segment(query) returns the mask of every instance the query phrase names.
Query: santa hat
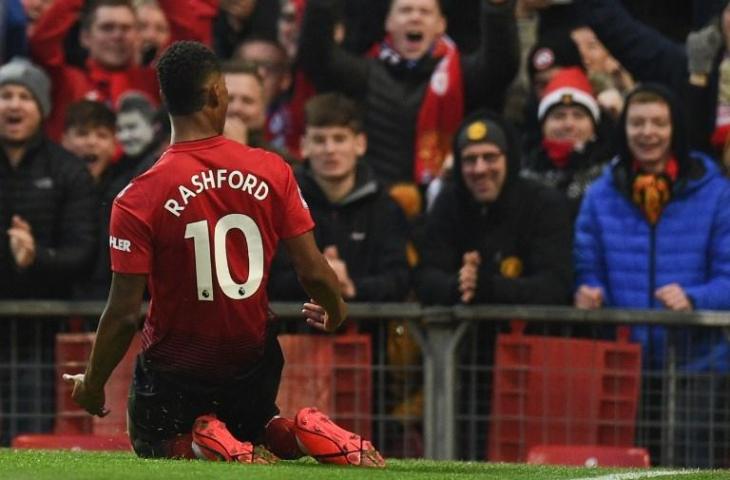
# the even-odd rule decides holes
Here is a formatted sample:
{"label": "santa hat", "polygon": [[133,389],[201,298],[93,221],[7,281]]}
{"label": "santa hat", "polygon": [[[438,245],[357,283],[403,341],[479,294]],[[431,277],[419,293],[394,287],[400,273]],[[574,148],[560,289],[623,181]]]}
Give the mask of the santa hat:
{"label": "santa hat", "polygon": [[542,121],[550,109],[558,105],[578,105],[583,107],[588,110],[595,122],[598,122],[600,118],[600,111],[598,103],[594,95],[590,82],[585,74],[579,67],[564,68],[557,72],[546,87],[538,109],[538,120]]}

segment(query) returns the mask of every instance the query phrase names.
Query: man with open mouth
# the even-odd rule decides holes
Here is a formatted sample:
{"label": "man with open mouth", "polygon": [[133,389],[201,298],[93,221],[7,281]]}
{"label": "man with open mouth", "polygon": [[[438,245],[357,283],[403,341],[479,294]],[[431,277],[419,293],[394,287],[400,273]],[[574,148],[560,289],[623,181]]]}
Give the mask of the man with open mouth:
{"label": "man with open mouth", "polygon": [[[93,259],[96,232],[95,199],[91,178],[82,161],[49,140],[42,133],[43,122],[50,110],[50,83],[44,72],[28,61],[17,58],[0,67],[0,299],[70,299],[72,284],[84,275],[87,264]],[[17,352],[37,352],[39,362],[52,362],[54,358],[55,335],[64,324],[55,321],[39,322],[24,318],[22,322],[0,322],[0,338],[11,340]],[[20,420],[14,425],[17,431],[50,430],[52,423],[53,402],[17,402]],[[53,398],[49,393],[55,384],[53,370],[44,369],[37,375],[21,375],[14,398]],[[0,361],[7,361],[10,350],[0,347]],[[39,414],[48,420],[33,420]]]}
{"label": "man with open mouth", "polygon": [[440,174],[443,162],[451,148],[451,140],[467,108],[489,107],[498,110],[503,102],[504,93],[518,69],[517,35],[512,0],[482,0],[480,23],[483,34],[478,48],[468,55],[461,55],[452,40],[445,35],[447,25],[439,0],[392,0],[385,21],[386,38],[371,49],[368,59],[352,54],[337,45],[333,38],[335,2],[331,0],[309,0],[304,18],[299,54],[302,68],[318,88],[333,87],[363,103],[366,111],[365,130],[369,139],[368,151],[365,157],[374,170],[378,179],[386,185],[407,181],[423,187]]}

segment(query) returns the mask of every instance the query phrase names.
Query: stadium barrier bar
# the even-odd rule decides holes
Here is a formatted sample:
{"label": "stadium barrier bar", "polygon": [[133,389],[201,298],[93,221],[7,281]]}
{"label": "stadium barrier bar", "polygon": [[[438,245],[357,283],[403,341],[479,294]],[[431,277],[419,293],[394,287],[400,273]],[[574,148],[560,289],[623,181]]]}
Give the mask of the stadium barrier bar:
{"label": "stadium barrier bar", "polygon": [[[519,320],[560,324],[567,322],[596,326],[610,324],[617,325],[650,324],[680,327],[691,325],[718,329],[730,327],[730,312],[710,312],[706,311],[682,313],[653,310],[627,310],[623,309],[579,310],[570,307],[485,305],[444,308],[423,307],[414,303],[385,303],[381,304],[350,304],[351,319],[365,322],[393,318],[405,319],[423,350],[424,402],[424,457],[439,459],[457,459],[457,435],[455,427],[455,412],[457,403],[456,376],[458,346],[472,325],[485,322]],[[75,316],[98,317],[104,308],[104,302],[24,301],[0,301],[0,327],[9,320],[8,336],[15,336],[19,323],[40,320],[56,320]],[[677,355],[674,349],[674,339],[670,334],[667,349],[666,391],[667,409],[662,415],[664,444],[660,463],[673,466],[679,459],[674,458],[673,437],[677,426],[676,383],[680,375],[677,369]],[[5,377],[10,379],[8,385],[0,385],[10,398],[1,400],[7,403],[3,410],[17,412],[17,397],[19,390],[18,365],[18,355],[12,341],[0,361],[0,374],[5,370]],[[272,310],[283,319],[301,319],[301,307],[299,303],[272,303]],[[36,354],[24,367],[40,366],[42,358]],[[45,419],[42,414],[32,413],[28,417]],[[35,339],[35,347],[40,348],[40,339]],[[34,398],[33,403],[42,403],[42,399]]]}

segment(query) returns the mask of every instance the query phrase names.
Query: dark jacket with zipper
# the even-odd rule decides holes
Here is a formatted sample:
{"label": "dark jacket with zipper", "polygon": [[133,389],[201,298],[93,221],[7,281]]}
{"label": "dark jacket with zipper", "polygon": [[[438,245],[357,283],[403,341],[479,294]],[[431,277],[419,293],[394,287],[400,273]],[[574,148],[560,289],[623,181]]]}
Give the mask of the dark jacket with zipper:
{"label": "dark jacket with zipper", "polygon": [[[368,58],[348,53],[333,41],[334,7],[339,0],[309,0],[302,29],[299,51],[300,66],[319,90],[338,90],[360,101],[365,107],[365,129],[369,138],[366,158],[373,168],[378,180],[387,184],[413,181],[413,162],[417,120],[433,72],[440,60],[427,55],[408,68],[402,64],[391,66],[376,58]],[[501,110],[506,90],[515,76],[519,66],[518,40],[512,2],[494,6],[487,0],[482,0],[481,25],[481,41],[476,52],[461,56],[465,110],[489,107],[496,111]]]}
{"label": "dark jacket with zipper", "polygon": [[116,197],[129,183],[132,179],[144,172],[154,164],[158,158],[159,142],[155,142],[139,155],[135,157],[124,156],[106,171],[97,187],[98,197],[98,216],[99,226],[97,238],[97,250],[93,268],[88,278],[78,284],[75,290],[74,298],[82,300],[106,300],[110,289],[112,277],[111,264],[109,249],[109,228],[113,201]]}
{"label": "dark jacket with zipper", "polygon": [[[91,177],[82,161],[59,146],[43,138],[35,138],[17,168],[12,168],[4,152],[0,148],[0,229],[3,233],[0,237],[0,298],[70,298],[73,283],[87,275],[95,254],[97,233],[97,200]],[[10,252],[9,239],[5,232],[10,226],[12,215],[19,215],[30,224],[36,247],[36,258],[31,266],[23,270],[18,269]]]}
{"label": "dark jacket with zipper", "polygon": [[[489,204],[476,203],[465,185],[461,172],[461,159],[459,150],[454,148],[453,182],[440,193],[426,220],[425,233],[419,244],[420,264],[416,274],[417,293],[422,302],[428,304],[454,305],[459,303],[458,276],[464,253],[473,250],[479,251],[482,261],[479,269],[476,295],[471,303],[510,304],[568,304],[572,286],[571,247],[572,232],[567,203],[560,193],[532,181],[519,178],[519,160],[515,137],[503,123],[494,118],[508,131],[507,177],[496,202]],[[471,117],[476,118],[484,114],[478,113]],[[471,122],[467,119],[462,126]]]}
{"label": "dark jacket with zipper", "polygon": [[612,149],[607,141],[599,138],[591,141],[586,144],[583,150],[578,151],[574,150],[570,155],[567,164],[564,168],[558,168],[550,159],[544,147],[540,146],[533,150],[525,159],[521,173],[522,177],[536,181],[546,186],[557,190],[564,194],[570,204],[571,220],[576,218],[583,196],[591,183],[598,178],[612,157]]}
{"label": "dark jacket with zipper", "polygon": [[[298,167],[295,172],[302,194],[308,205],[316,226],[314,232],[317,244],[320,250],[332,245],[336,246],[340,257],[347,265],[348,273],[356,287],[356,297],[351,301],[371,301],[375,302],[402,301],[408,292],[409,284],[409,271],[406,256],[408,228],[404,215],[397,205],[378,184],[367,165],[360,163],[357,168],[355,185],[352,191],[338,203],[330,202],[315,181],[307,165]],[[269,285],[270,300],[304,300],[308,298],[299,284],[284,250],[280,248],[273,262]]]}

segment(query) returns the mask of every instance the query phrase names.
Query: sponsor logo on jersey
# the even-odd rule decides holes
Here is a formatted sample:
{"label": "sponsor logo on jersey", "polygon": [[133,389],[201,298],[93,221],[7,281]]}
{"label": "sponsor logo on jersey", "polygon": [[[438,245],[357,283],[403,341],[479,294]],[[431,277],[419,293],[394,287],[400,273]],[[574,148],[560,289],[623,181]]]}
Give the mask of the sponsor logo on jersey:
{"label": "sponsor logo on jersey", "polygon": [[109,243],[110,247],[120,251],[127,252],[131,252],[131,241],[124,239],[114,237],[110,235],[109,239]]}

